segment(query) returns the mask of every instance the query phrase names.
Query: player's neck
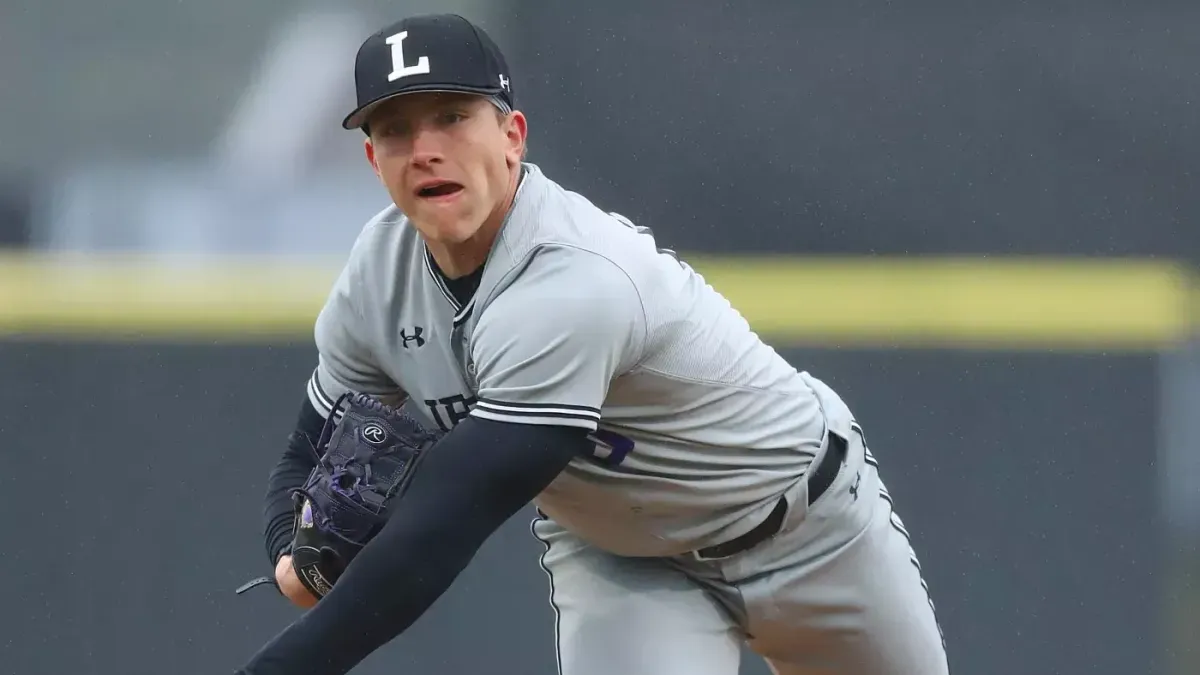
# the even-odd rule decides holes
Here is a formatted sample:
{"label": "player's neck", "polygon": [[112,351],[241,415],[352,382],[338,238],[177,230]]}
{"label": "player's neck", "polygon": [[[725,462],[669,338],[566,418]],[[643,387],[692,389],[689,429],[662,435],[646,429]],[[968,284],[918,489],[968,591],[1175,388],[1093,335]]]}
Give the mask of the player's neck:
{"label": "player's neck", "polygon": [[513,204],[521,173],[521,167],[517,165],[512,172],[504,198],[492,212],[472,237],[460,243],[447,243],[427,240],[426,246],[442,274],[451,279],[464,277],[479,269],[486,261],[492,246]]}
{"label": "player's neck", "polygon": [[496,233],[495,231],[486,232],[490,229],[486,223],[472,238],[460,243],[450,244],[434,241],[426,241],[425,245],[441,273],[449,279],[456,279],[469,275],[485,263]]}

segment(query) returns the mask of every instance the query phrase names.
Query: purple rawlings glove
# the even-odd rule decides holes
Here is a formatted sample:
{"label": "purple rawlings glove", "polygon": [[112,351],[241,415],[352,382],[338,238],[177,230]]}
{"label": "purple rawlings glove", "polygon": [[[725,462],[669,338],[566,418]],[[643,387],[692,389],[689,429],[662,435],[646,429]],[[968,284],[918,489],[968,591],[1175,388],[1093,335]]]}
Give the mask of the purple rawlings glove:
{"label": "purple rawlings glove", "polygon": [[[291,554],[293,567],[301,583],[317,598],[325,596],[352,560],[386,523],[390,504],[408,485],[424,452],[442,436],[428,430],[407,414],[364,394],[346,394],[337,400],[313,451],[319,460],[304,485],[293,491],[296,515]],[[244,585],[237,593],[273,580],[264,577]]]}
{"label": "purple rawlings glove", "polygon": [[[378,532],[387,521],[389,501],[401,494],[411,479],[423,453],[438,440],[439,435],[429,432],[407,414],[366,395],[354,394],[338,398],[315,449],[320,459],[304,486],[294,491],[297,519],[291,552],[293,566],[301,582],[318,598],[324,596],[356,555]],[[340,421],[333,423],[340,409],[342,413]]]}

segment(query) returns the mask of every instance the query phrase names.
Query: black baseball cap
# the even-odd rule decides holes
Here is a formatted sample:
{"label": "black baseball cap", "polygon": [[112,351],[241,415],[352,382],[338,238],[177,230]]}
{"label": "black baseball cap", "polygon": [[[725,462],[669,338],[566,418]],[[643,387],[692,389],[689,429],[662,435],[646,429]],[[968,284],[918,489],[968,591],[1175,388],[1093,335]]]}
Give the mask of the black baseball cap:
{"label": "black baseball cap", "polygon": [[501,50],[485,31],[458,14],[434,14],[405,18],[369,36],[358,49],[355,64],[355,79],[357,106],[343,121],[343,129],[363,128],[367,116],[378,104],[396,96],[418,92],[464,92],[490,97],[501,109],[512,110],[514,105],[508,66]]}

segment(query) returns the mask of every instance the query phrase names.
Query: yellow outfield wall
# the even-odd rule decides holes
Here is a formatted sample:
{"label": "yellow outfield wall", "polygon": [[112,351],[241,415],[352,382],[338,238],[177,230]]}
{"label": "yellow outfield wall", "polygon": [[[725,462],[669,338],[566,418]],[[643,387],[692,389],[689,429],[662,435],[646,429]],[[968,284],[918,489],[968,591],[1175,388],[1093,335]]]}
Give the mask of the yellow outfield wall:
{"label": "yellow outfield wall", "polygon": [[[739,309],[756,331],[770,340],[791,345],[941,347],[1091,351],[1160,349],[1195,335],[1200,309],[1200,286],[1190,269],[1173,261],[1136,259],[976,258],[814,258],[791,256],[717,256],[684,254],[684,258]],[[0,254],[0,334],[44,337],[245,341],[310,339],[313,319],[339,269],[341,258],[214,258]]]}

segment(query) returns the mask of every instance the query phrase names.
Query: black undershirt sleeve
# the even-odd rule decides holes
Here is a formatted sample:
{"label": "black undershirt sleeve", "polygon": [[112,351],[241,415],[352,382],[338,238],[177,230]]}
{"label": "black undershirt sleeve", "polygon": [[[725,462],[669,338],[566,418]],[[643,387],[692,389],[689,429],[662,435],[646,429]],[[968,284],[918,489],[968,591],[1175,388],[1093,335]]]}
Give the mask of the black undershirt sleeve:
{"label": "black undershirt sleeve", "polygon": [[424,456],[407,491],[394,506],[388,522],[352,562],[330,592],[289,627],[266,644],[241,671],[239,675],[342,675],[412,625],[452,584],[490,534],[531,501],[576,457],[589,449],[586,429],[569,427],[513,424],[467,417]]}
{"label": "black undershirt sleeve", "polygon": [[315,466],[316,460],[312,448],[319,437],[325,423],[325,417],[318,412],[305,395],[294,428],[288,439],[287,448],[269,474],[262,515],[266,550],[272,569],[293,539],[294,513],[291,490],[302,486]]}

